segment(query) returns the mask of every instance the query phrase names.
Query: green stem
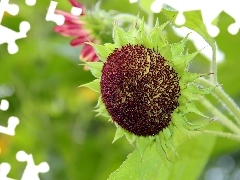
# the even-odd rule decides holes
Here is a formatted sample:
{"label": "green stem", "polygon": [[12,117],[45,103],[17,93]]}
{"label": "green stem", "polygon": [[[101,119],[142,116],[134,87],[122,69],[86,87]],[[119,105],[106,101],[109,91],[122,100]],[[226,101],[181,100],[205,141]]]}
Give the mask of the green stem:
{"label": "green stem", "polygon": [[212,53],[213,51],[212,57],[211,68],[210,72],[214,73],[213,74],[211,77],[212,84],[213,83],[217,85],[218,84],[217,75],[217,68],[216,53],[216,44],[214,41],[214,45],[212,47]]}
{"label": "green stem", "polygon": [[220,86],[216,87],[217,86],[213,84],[207,80],[203,78],[200,78],[195,81],[196,82],[201,85],[208,88],[215,87],[213,91],[212,92],[215,96],[231,114],[233,114],[234,117],[237,123],[240,125],[240,110],[239,108],[234,102],[223,90]]}
{"label": "green stem", "polygon": [[206,130],[201,130],[201,132],[213,135],[220,137],[227,138],[232,139],[230,140],[240,141],[240,135],[238,135],[230,133],[216,131]]}
{"label": "green stem", "polygon": [[220,119],[218,119],[219,121],[233,132],[237,134],[240,134],[240,128],[236,125],[227,117],[212,104],[204,97],[203,96],[199,96],[199,98],[201,102],[208,110],[210,112],[214,115],[218,117]]}
{"label": "green stem", "polygon": [[[116,15],[112,18],[115,19],[116,21],[129,22],[131,23],[136,22],[139,26],[142,22],[142,18],[141,20],[138,16],[136,16],[129,14],[119,14],[117,15]],[[145,23],[145,28],[146,32],[150,32],[150,28],[147,23],[146,25]]]}
{"label": "green stem", "polygon": [[153,21],[154,23],[154,14],[155,13],[151,12],[149,13],[148,14],[148,23],[147,23],[149,28],[152,29],[154,25]]}

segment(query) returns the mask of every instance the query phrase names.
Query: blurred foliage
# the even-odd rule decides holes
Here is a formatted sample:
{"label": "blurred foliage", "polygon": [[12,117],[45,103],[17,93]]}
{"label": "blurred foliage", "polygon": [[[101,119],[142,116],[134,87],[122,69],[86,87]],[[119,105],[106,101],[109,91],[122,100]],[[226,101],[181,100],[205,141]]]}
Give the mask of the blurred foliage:
{"label": "blurred foliage", "polygon": [[[116,170],[134,148],[123,138],[112,145],[115,129],[114,125],[106,121],[105,117],[95,117],[93,110],[97,100],[98,94],[86,88],[77,88],[82,84],[90,81],[94,77],[88,72],[83,70],[83,66],[79,65],[79,52],[81,47],[73,48],[69,45],[70,39],[62,37],[51,30],[56,24],[44,20],[50,1],[38,1],[34,7],[29,7],[22,1],[10,0],[10,2],[18,4],[20,8],[19,16],[11,16],[5,13],[2,24],[18,32],[18,24],[24,20],[29,21],[31,28],[26,39],[16,40],[20,51],[14,55],[8,54],[6,44],[0,46],[0,99],[7,99],[10,103],[10,108],[7,112],[0,111],[0,119],[1,125],[7,126],[7,121],[10,116],[16,116],[21,120],[16,129],[16,135],[12,137],[0,133],[0,145],[1,151],[0,162],[7,162],[11,164],[11,170],[9,177],[19,179],[24,169],[26,164],[16,161],[15,155],[20,149],[32,154],[37,165],[45,160],[50,166],[50,172],[40,175],[41,180],[72,180],[85,179],[98,180],[107,179],[110,173]],[[240,105],[240,85],[238,81],[240,77],[239,69],[240,65],[239,59],[240,33],[234,36],[227,33],[227,27],[234,21],[226,14],[222,13],[219,20],[220,34],[216,38],[219,47],[225,54],[225,61],[219,65],[219,81],[228,94]],[[238,159],[240,155],[239,151],[240,147],[239,143],[227,139],[219,138],[212,153],[212,160],[224,154],[234,154],[234,158]],[[113,9],[123,12],[145,15],[136,4],[131,4],[126,0],[120,1],[102,0],[102,8],[108,10]],[[201,72],[208,72],[209,61],[200,54],[191,65],[191,69]],[[176,42],[180,40],[173,32],[170,26],[166,30],[170,42]],[[71,4],[67,1],[58,1],[58,9],[70,11]],[[96,2],[92,0],[80,1],[90,9]],[[165,22],[167,18],[162,14],[156,14],[161,22]],[[194,45],[190,41],[188,45],[189,51],[194,51]],[[220,105],[216,101],[216,106]]]}

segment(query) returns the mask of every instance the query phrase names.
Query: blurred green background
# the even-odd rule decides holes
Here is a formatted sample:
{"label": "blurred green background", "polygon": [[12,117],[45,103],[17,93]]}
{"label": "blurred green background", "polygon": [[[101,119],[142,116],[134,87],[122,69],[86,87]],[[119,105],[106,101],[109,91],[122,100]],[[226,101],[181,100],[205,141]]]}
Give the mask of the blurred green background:
{"label": "blurred green background", "polygon": [[[16,153],[20,150],[33,154],[36,165],[46,160],[50,167],[50,172],[40,175],[40,179],[45,180],[98,180],[107,179],[109,174],[117,169],[134,148],[123,138],[112,144],[115,130],[115,126],[107,121],[104,117],[95,117],[94,107],[97,101],[98,94],[86,88],[77,88],[81,84],[91,81],[94,77],[87,71],[83,70],[83,66],[79,65],[79,54],[81,47],[72,48],[69,44],[70,38],[63,37],[53,32],[54,22],[46,22],[45,17],[50,1],[38,1],[34,7],[27,6],[24,1],[10,0],[20,6],[20,13],[16,16],[11,16],[6,13],[1,24],[17,31],[20,21],[26,20],[31,24],[31,28],[26,39],[16,40],[20,51],[12,56],[8,53],[6,44],[0,46],[0,100],[5,99],[9,101],[11,107],[5,112],[0,110],[0,124],[6,126],[9,116],[16,116],[21,120],[16,129],[16,135],[12,137],[0,133],[0,162],[7,162],[12,165],[9,177],[19,180],[27,163],[18,162],[15,157]],[[222,13],[219,21],[220,33],[216,39],[219,47],[225,54],[225,61],[219,65],[219,81],[228,94],[240,105],[240,75],[239,71],[240,65],[240,33],[234,36],[227,33],[227,27],[235,21],[226,14]],[[218,179],[240,177],[240,144],[230,140],[219,138],[210,160],[200,179],[211,179],[211,173],[219,174]],[[136,4],[131,4],[126,0],[102,0],[101,7],[106,10],[114,9],[123,12],[145,15]],[[209,60],[200,55],[191,64],[191,70],[201,72],[209,72]],[[70,12],[71,6],[67,0],[60,0],[57,8]],[[170,42],[176,42],[181,39],[175,35],[169,26],[166,32]],[[97,2],[92,0],[81,0],[89,9]],[[161,23],[166,21],[163,14],[157,14]],[[189,51],[194,51],[194,45],[190,41],[188,45]],[[230,162],[231,166],[226,163]]]}

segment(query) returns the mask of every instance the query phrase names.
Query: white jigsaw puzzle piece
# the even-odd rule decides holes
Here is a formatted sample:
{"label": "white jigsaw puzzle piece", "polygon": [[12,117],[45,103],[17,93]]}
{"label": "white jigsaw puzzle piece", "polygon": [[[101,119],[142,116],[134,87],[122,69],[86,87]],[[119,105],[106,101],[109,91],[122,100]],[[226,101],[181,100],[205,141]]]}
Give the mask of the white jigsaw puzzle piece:
{"label": "white jigsaw puzzle piece", "polygon": [[[224,11],[225,12],[233,18],[235,19],[235,23],[231,24],[228,28],[229,33],[234,34],[232,35],[237,34],[240,28],[240,13],[239,9],[240,5],[240,1],[238,0],[210,0],[212,1],[206,0],[182,0],[178,1],[174,0],[155,0],[151,5],[151,10],[156,13],[158,13],[161,11],[164,4],[169,6],[173,8],[179,12],[176,18],[175,23],[178,25],[182,25],[184,24],[186,20],[183,14],[183,12],[188,11],[201,10],[203,21],[206,27],[208,32],[212,37],[216,37],[219,33],[220,31],[218,27],[214,25],[212,25],[213,20],[222,12]],[[131,3],[134,0],[130,0]]]}
{"label": "white jigsaw puzzle piece", "polygon": [[40,173],[44,173],[48,172],[50,168],[47,162],[43,162],[38,165],[35,165],[32,155],[33,154],[27,154],[27,153],[23,151],[19,151],[16,155],[16,159],[20,162],[27,162],[27,165],[25,169],[21,178],[21,180],[40,180],[38,174]]}
{"label": "white jigsaw puzzle piece", "polygon": [[18,46],[17,46],[15,41],[18,39],[21,39],[27,37],[26,33],[30,30],[30,24],[28,22],[24,21],[20,23],[20,28],[19,26],[20,31],[18,32],[16,32],[4,26],[0,25],[0,44],[7,43],[8,43],[8,50],[10,54],[16,54],[14,53],[18,52]]}
{"label": "white jigsaw puzzle piece", "polygon": [[13,116],[11,116],[8,120],[8,127],[6,127],[0,126],[0,133],[2,133],[13,136],[15,135],[15,129],[16,127],[19,123],[19,119],[17,117]]}
{"label": "white jigsaw puzzle piece", "polygon": [[[30,25],[28,22],[24,21],[20,23],[19,28],[19,32],[16,32],[6,27],[1,25],[1,23],[4,12],[7,12],[11,14],[12,15],[17,15],[19,11],[19,7],[17,5],[13,4],[9,4],[9,0],[1,0],[0,5],[0,45],[6,43],[8,44],[8,52],[11,54],[16,54],[14,53],[18,52],[18,46],[17,46],[15,41],[18,39],[21,39],[26,37],[26,33],[30,30]],[[29,3],[33,4],[35,0],[25,0]]]}
{"label": "white jigsaw puzzle piece", "polygon": [[82,9],[74,6],[71,8],[71,14],[75,16],[78,16],[82,14]]}
{"label": "white jigsaw puzzle piece", "polygon": [[17,179],[13,179],[8,177],[7,176],[10,171],[11,167],[9,163],[6,163],[4,162],[0,164],[0,180],[15,180]]}
{"label": "white jigsaw puzzle piece", "polygon": [[36,4],[36,0],[25,0],[26,4],[29,6],[34,6]]}
{"label": "white jigsaw puzzle piece", "polygon": [[1,99],[0,106],[0,110],[4,111],[8,110],[9,106],[9,102],[7,100],[3,99],[2,101]]}
{"label": "white jigsaw puzzle piece", "polygon": [[10,14],[14,16],[18,14],[19,12],[19,7],[17,5],[13,4],[9,4],[9,0],[1,0],[0,3],[0,23],[1,23],[3,15],[4,15],[4,12],[8,12]]}
{"label": "white jigsaw puzzle piece", "polygon": [[50,4],[46,17],[46,21],[52,21],[56,23],[58,26],[59,24],[59,26],[64,24],[65,19],[63,15],[59,14],[55,14],[55,12],[58,2],[54,1],[51,1]]}
{"label": "white jigsaw puzzle piece", "polygon": [[[59,26],[64,24],[65,20],[64,16],[60,14],[55,14],[55,12],[58,2],[54,1],[51,1],[50,4],[46,17],[46,21],[52,21],[54,22]],[[82,9],[78,7],[72,7],[71,9],[71,13],[72,15],[77,16],[81,15],[82,11]]]}

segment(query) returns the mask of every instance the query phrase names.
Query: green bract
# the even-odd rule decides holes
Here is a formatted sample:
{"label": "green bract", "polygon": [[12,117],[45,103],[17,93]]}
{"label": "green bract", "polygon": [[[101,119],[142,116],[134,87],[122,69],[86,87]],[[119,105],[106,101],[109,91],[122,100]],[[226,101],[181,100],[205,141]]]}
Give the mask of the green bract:
{"label": "green bract", "polygon": [[98,115],[103,115],[107,117],[116,124],[117,130],[113,142],[125,135],[128,140],[132,145],[134,142],[142,153],[149,145],[156,144],[156,148],[168,156],[168,150],[175,151],[173,140],[174,133],[177,129],[187,134],[191,131],[201,128],[204,125],[193,125],[186,120],[185,114],[192,112],[205,117],[194,105],[193,100],[198,100],[198,95],[203,95],[208,93],[213,89],[200,89],[192,83],[198,78],[206,74],[191,73],[187,71],[189,62],[199,53],[197,52],[189,54],[183,50],[187,41],[187,37],[178,43],[170,44],[165,40],[162,39],[160,35],[162,31],[169,22],[160,26],[157,20],[155,27],[146,35],[143,22],[138,29],[135,22],[127,33],[115,24],[113,31],[113,36],[114,44],[107,43],[103,45],[90,43],[94,48],[102,62],[97,62],[85,63],[89,66],[92,73],[97,79],[90,83],[83,85],[92,89],[100,93],[97,109]]}

